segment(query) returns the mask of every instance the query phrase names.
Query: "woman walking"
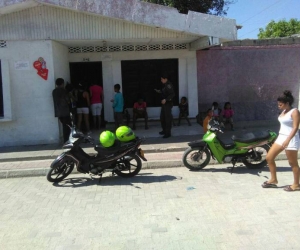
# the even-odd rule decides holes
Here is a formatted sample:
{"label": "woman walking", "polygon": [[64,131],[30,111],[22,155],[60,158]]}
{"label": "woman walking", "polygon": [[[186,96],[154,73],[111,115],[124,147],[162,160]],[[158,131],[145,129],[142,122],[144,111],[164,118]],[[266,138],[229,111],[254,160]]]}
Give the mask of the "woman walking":
{"label": "woman walking", "polygon": [[290,91],[286,90],[283,95],[278,97],[278,108],[283,111],[278,118],[280,125],[279,135],[269,151],[266,157],[268,164],[271,176],[270,180],[263,183],[262,186],[264,188],[277,188],[278,181],[276,172],[276,168],[275,159],[278,154],[284,150],[286,154],[289,164],[292,168],[294,179],[293,184],[288,186],[283,189],[286,191],[300,191],[299,180],[299,167],[297,158],[299,146],[300,146],[298,130],[300,117],[298,109],[292,107],[294,99]]}

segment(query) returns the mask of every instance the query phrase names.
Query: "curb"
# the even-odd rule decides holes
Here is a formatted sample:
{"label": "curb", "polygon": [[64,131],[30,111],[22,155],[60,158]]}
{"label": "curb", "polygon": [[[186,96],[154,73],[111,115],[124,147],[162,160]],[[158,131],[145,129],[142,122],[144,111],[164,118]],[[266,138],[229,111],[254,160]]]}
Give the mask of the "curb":
{"label": "curb", "polygon": [[[63,151],[62,149],[58,154],[53,155],[49,155],[45,156],[46,155],[36,156],[30,156],[26,157],[26,156],[15,158],[16,157],[4,158],[0,159],[0,163],[8,162],[23,161],[45,160],[53,160],[57,158]],[[159,148],[144,149],[142,150],[146,153],[144,154],[152,153],[179,152],[184,152],[188,147],[187,142],[185,147],[171,147]],[[91,155],[97,153],[95,152],[90,152],[86,151],[87,153]],[[143,145],[140,147],[143,148]]]}
{"label": "curb", "polygon": [[[0,170],[0,179],[16,178],[29,177],[39,177],[46,176],[47,172],[48,172],[49,168],[41,168],[37,169],[26,169],[4,170]],[[159,161],[151,161],[143,162],[142,169],[150,169],[169,168],[184,167],[184,166],[181,160],[176,160],[172,161],[168,160],[163,160]],[[275,159],[278,160],[285,160],[287,159],[285,154],[281,154]],[[222,165],[211,159],[209,165]],[[79,173],[75,168],[72,172],[72,174],[79,174]],[[299,158],[299,153],[298,155],[298,160]]]}
{"label": "curb", "polygon": [[[0,170],[0,179],[16,178],[29,177],[37,177],[46,176],[49,170],[49,168],[40,168],[38,169],[26,169],[4,170]],[[143,162],[142,169],[150,169],[167,168],[182,167],[183,165],[181,161],[172,161],[167,160],[163,161],[159,161]],[[71,174],[82,174],[75,169],[74,169]]]}

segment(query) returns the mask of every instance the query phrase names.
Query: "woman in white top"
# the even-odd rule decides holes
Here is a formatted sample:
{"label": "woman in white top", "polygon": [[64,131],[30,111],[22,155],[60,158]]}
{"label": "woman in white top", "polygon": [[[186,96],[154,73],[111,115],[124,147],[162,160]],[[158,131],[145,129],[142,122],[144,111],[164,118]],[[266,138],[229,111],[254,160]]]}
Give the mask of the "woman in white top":
{"label": "woman in white top", "polygon": [[292,106],[294,99],[290,91],[286,90],[282,96],[278,97],[278,108],[283,111],[278,118],[280,125],[279,135],[269,151],[266,157],[271,175],[270,180],[263,183],[262,186],[264,188],[277,188],[278,180],[277,180],[275,159],[278,154],[284,150],[285,150],[286,155],[289,163],[292,168],[294,179],[293,184],[288,186],[283,189],[286,191],[300,191],[299,178],[299,167],[297,158],[298,154],[298,150],[300,146],[298,130],[300,118],[299,112],[297,108],[293,108]]}

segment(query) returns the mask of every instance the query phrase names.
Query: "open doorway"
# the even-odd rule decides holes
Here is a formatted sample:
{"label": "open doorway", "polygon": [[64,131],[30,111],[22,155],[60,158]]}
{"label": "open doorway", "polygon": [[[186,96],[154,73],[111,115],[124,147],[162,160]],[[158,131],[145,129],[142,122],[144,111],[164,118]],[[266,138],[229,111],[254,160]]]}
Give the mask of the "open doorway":
{"label": "open doorway", "polygon": [[[71,84],[73,88],[77,88],[79,83],[83,85],[88,92],[90,86],[94,84],[96,84],[102,87],[103,88],[102,64],[102,62],[75,62],[69,64],[70,68],[70,74]],[[101,127],[105,126],[106,123],[104,119],[104,108],[102,104],[101,121]],[[91,112],[90,113],[90,124],[94,125]]]}
{"label": "open doorway", "polygon": [[70,69],[71,83],[75,85],[76,87],[79,83],[83,83],[89,85],[88,87],[93,83],[97,82],[96,83],[103,87],[102,66],[102,62],[77,62],[73,63],[70,63]]}

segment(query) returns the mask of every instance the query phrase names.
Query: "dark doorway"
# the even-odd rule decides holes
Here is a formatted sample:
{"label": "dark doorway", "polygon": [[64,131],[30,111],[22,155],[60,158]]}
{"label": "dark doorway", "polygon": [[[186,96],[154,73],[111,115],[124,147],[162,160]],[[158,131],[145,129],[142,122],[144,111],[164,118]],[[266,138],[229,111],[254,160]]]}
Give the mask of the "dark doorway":
{"label": "dark doorway", "polygon": [[4,117],[4,110],[3,95],[3,90],[2,77],[1,62],[0,60],[0,117]]}
{"label": "dark doorway", "polygon": [[[95,83],[103,87],[102,66],[102,62],[76,62],[74,63],[70,63],[70,77],[73,88],[77,88],[79,83],[80,83],[88,90],[91,85]],[[101,127],[105,126],[106,123],[104,119],[104,103],[102,107],[101,118]],[[95,124],[91,123],[93,122],[91,111],[90,113],[90,124],[91,128],[95,128]],[[82,127],[85,128],[84,123],[83,121]]]}
{"label": "dark doorway", "polygon": [[174,105],[178,105],[178,59],[164,59],[160,60],[137,60],[123,61],[121,62],[122,72],[122,84],[125,106],[125,108],[131,108],[140,96],[146,101],[148,107],[157,107],[161,106],[161,96],[154,91],[154,89],[162,89],[162,84],[160,80],[162,73],[166,72],[175,89]]}
{"label": "dark doorway", "polygon": [[97,83],[98,85],[103,86],[102,71],[102,62],[78,62],[74,63],[70,63],[70,69],[71,83],[76,86],[80,83],[85,84],[87,88],[93,83]]}

